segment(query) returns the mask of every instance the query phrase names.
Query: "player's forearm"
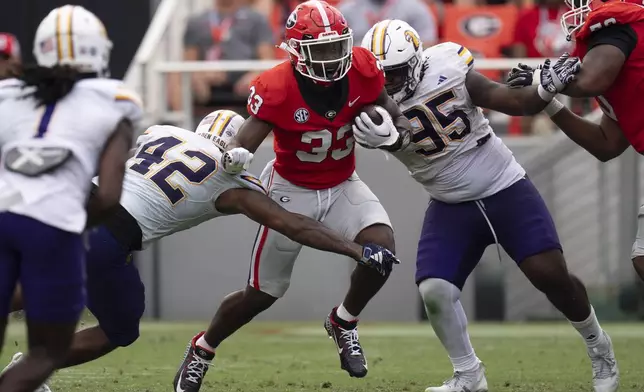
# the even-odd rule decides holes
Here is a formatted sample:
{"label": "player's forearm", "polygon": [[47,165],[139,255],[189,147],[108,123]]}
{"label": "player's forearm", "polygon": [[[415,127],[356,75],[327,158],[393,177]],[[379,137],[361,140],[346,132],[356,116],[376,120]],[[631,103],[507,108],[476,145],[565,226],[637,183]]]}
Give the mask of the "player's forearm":
{"label": "player's forearm", "polygon": [[322,225],[317,221],[299,214],[293,214],[295,219],[290,220],[277,230],[292,240],[307,246],[320,250],[344,255],[356,260],[360,259],[362,255],[362,246],[341,237],[333,231]]}
{"label": "player's forearm", "polygon": [[594,97],[601,95],[606,92],[612,82],[609,78],[604,78],[587,71],[582,67],[580,73],[576,75],[576,79],[569,83],[563,91],[562,94],[575,98]]}
{"label": "player's forearm", "polygon": [[467,73],[466,82],[466,88],[474,105],[515,116],[530,115],[534,115],[544,109],[549,102],[541,98],[537,90],[537,86],[530,86],[522,88],[511,88],[507,86],[490,80],[486,77],[475,71],[471,71]]}
{"label": "player's forearm", "polygon": [[519,89],[515,89],[504,86],[499,86],[496,92],[499,96],[490,101],[499,103],[494,107],[487,107],[490,109],[514,116],[519,116],[534,115],[542,111],[549,102],[540,97],[537,91],[537,86],[533,86]]}
{"label": "player's forearm", "polygon": [[594,97],[602,94],[602,91],[598,88],[581,83],[577,83],[577,80],[570,83],[562,93],[563,94],[575,98]]}
{"label": "player's forearm", "polygon": [[619,142],[610,137],[600,125],[587,120],[574,114],[568,109],[564,107],[558,113],[550,118],[568,137],[578,145],[586,150],[599,160],[605,162],[620,155],[624,150]]}
{"label": "player's forearm", "polygon": [[243,148],[253,153],[255,153],[259,147],[273,129],[272,125],[255,117],[251,116],[241,125],[237,133],[225,149],[230,150],[239,147]]}

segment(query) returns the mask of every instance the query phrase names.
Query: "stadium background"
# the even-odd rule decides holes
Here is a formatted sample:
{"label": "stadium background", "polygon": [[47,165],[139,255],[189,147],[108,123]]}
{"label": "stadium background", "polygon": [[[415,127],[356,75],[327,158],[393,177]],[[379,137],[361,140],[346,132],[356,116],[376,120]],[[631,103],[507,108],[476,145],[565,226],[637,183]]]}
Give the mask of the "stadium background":
{"label": "stadium background", "polygon": [[[603,320],[639,319],[644,317],[644,295],[629,262],[639,202],[641,162],[630,148],[623,157],[607,164],[598,162],[540,119],[539,131],[527,132],[518,121],[496,113],[489,113],[492,122],[541,191],[555,218],[571,269],[586,283],[598,313]],[[72,2],[88,7],[103,20],[115,45],[112,61],[113,76],[123,78],[145,98],[148,124],[171,123],[191,128],[200,115],[215,108],[212,102],[194,105],[189,79],[196,70],[262,70],[273,62],[244,61],[182,62],[183,36],[189,17],[212,7],[211,0],[92,0]],[[242,217],[226,217],[165,239],[135,257],[147,287],[147,315],[151,318],[165,320],[202,320],[210,317],[220,300],[229,292],[241,288],[245,282],[256,225]],[[409,321],[422,319],[423,315],[413,278],[416,243],[428,197],[420,186],[411,180],[398,162],[382,153],[358,149],[358,172],[380,198],[394,222],[398,252],[403,262],[362,317],[370,320]],[[476,66],[497,79],[518,60],[512,58],[516,22],[529,9],[539,9],[540,5],[509,3],[489,5],[476,1],[425,4],[438,22],[439,40],[454,40],[466,44],[476,55]],[[504,253],[500,263],[495,247],[490,247],[465,289],[463,303],[471,320],[540,320],[561,318],[543,296],[536,292]],[[265,320],[318,320],[337,302],[347,286],[352,263],[344,259],[305,248],[298,261],[291,288],[286,297],[260,317]],[[69,1],[25,0],[4,3],[0,19],[2,30],[15,34],[20,40],[26,62],[31,60],[31,44],[36,25],[52,7],[62,5]],[[173,110],[167,95],[169,73],[179,75],[184,84],[175,93],[187,109]],[[257,174],[271,157],[271,143],[266,142],[256,156],[252,169]],[[577,101],[575,108],[591,116],[595,115],[593,104]],[[244,99],[232,98],[215,102],[221,106],[239,108]],[[413,0],[398,0],[400,7],[408,6]]]}

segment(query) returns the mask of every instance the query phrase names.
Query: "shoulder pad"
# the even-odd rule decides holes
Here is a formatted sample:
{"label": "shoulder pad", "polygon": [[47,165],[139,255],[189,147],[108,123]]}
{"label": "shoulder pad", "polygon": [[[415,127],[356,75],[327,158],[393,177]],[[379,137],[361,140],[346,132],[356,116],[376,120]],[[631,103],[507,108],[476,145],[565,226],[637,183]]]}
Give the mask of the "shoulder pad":
{"label": "shoulder pad", "polygon": [[352,53],[352,68],[354,68],[362,75],[367,78],[372,78],[384,75],[383,67],[381,63],[371,51],[361,47],[354,47]]}
{"label": "shoulder pad", "polygon": [[581,40],[587,39],[592,33],[610,25],[619,24],[624,25],[639,21],[644,20],[644,7],[638,4],[621,2],[608,2],[595,9],[588,14],[584,25],[577,34],[575,38]]}
{"label": "shoulder pad", "polygon": [[437,62],[446,67],[458,69],[461,72],[466,73],[473,68],[474,62],[474,58],[470,51],[465,46],[452,42],[446,42],[430,47],[423,52],[423,57],[432,61]]}
{"label": "shoulder pad", "polygon": [[176,130],[185,131],[184,129],[175,126],[167,125],[153,125],[145,130],[144,134],[153,134],[170,133]]}
{"label": "shoulder pad", "polygon": [[247,105],[247,109],[249,114],[264,121],[271,122],[273,108],[284,102],[288,94],[288,89],[290,84],[287,80],[293,78],[292,71],[292,67],[288,61],[286,61],[262,73],[250,83]]}
{"label": "shoulder pad", "polygon": [[255,94],[259,94],[262,96],[264,105],[274,106],[280,104],[285,100],[288,93],[286,86],[285,79],[292,77],[292,72],[290,63],[284,62],[262,73],[251,82],[251,86],[255,86]]}
{"label": "shoulder pad", "polygon": [[113,79],[88,79],[80,82],[78,87],[89,89],[98,93],[107,101],[114,103],[121,114],[135,125],[141,121],[144,113],[141,99],[137,93],[127,87],[122,81]]}
{"label": "shoulder pad", "polygon": [[175,129],[182,129],[174,126],[164,125],[153,125],[145,130],[137,139],[136,144],[137,148],[146,143],[160,138],[172,135]]}

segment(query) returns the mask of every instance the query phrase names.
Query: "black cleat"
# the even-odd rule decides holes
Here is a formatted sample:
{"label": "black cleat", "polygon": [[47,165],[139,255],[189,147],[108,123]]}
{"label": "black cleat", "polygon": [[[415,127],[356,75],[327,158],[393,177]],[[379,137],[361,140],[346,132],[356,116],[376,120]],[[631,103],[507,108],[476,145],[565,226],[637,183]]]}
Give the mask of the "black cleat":
{"label": "black cleat", "polygon": [[335,307],[332,312],[327,316],[324,326],[330,338],[334,339],[339,355],[341,364],[341,368],[347,371],[351,377],[361,378],[366,376],[368,370],[367,365],[367,361],[360,343],[357,328],[358,319],[351,322],[347,322],[337,317]]}
{"label": "black cleat", "polygon": [[208,368],[216,354],[196,345],[197,340],[205,333],[201,332],[190,341],[186,350],[182,364],[178,370],[173,383],[175,392],[197,392],[199,391]]}

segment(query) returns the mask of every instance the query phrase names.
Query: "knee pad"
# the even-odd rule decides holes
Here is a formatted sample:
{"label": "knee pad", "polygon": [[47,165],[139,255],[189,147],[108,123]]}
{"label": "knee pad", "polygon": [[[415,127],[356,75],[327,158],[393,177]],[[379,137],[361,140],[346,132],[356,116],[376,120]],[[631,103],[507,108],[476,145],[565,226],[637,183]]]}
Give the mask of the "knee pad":
{"label": "knee pad", "polygon": [[460,298],[461,291],[454,284],[442,279],[430,278],[422,281],[418,286],[419,291],[429,315],[440,313],[441,309],[448,307],[452,307]]}

